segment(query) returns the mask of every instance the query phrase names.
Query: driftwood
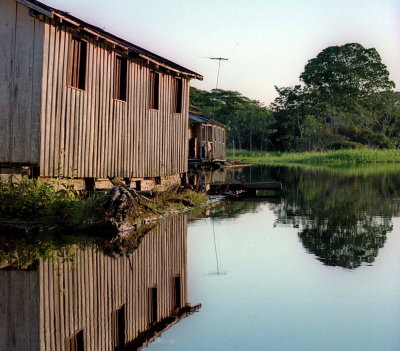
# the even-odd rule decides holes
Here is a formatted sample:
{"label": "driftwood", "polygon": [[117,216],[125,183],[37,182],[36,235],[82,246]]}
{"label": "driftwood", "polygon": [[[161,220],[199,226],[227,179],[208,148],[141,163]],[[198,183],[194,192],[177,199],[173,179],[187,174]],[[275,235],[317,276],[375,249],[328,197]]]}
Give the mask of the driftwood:
{"label": "driftwood", "polygon": [[238,191],[243,191],[255,195],[258,190],[282,190],[282,183],[277,181],[272,181],[270,182],[246,183],[241,182],[221,183],[214,183],[210,184],[210,193],[215,194],[221,194],[225,193],[229,191],[237,192]]}
{"label": "driftwood", "polygon": [[125,220],[128,215],[137,205],[137,194],[122,186],[116,186],[110,191],[108,196],[103,206],[104,206],[105,218],[108,222],[116,224],[120,222]]}

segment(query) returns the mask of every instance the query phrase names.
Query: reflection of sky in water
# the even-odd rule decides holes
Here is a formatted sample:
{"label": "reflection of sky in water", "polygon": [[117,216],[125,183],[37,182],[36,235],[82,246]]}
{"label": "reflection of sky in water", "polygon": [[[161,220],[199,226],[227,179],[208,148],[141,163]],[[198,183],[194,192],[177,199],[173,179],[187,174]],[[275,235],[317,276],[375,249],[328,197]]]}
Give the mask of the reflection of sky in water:
{"label": "reflection of sky in water", "polygon": [[233,219],[218,219],[214,222],[221,269],[228,275],[217,276],[209,274],[216,271],[212,219],[204,219],[190,224],[188,234],[188,249],[189,301],[194,304],[199,302],[204,305],[200,312],[184,320],[162,335],[161,339],[149,346],[149,350],[211,350],[338,351],[379,350],[392,351],[400,349],[400,281],[399,277],[400,259],[400,219],[393,219],[394,231],[387,235],[387,241],[372,266],[365,265],[352,270],[322,265],[312,254],[307,254],[298,237],[298,229],[287,227],[273,227],[276,217],[266,204],[262,204],[256,213],[248,213]]}

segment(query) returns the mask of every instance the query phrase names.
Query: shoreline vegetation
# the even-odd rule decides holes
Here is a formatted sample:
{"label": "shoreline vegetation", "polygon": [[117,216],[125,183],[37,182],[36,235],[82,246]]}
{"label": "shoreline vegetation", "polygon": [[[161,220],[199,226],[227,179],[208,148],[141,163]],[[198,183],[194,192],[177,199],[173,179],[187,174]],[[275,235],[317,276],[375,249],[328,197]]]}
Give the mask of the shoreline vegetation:
{"label": "shoreline vegetation", "polygon": [[[108,191],[102,191],[91,193],[75,191],[68,179],[64,179],[56,184],[47,183],[34,179],[24,179],[18,183],[12,184],[0,181],[0,233],[8,229],[20,227],[20,232],[30,228],[61,228],[74,230],[85,231],[89,228],[107,228],[111,231],[134,229],[141,225],[161,218],[167,215],[182,212],[199,207],[208,203],[210,199],[206,194],[179,187],[155,194],[151,197],[144,196],[120,187],[116,187]],[[124,193],[125,198],[118,198],[115,204],[111,198],[118,191]]]}
{"label": "shoreline vegetation", "polygon": [[[190,96],[191,108],[230,127],[226,143],[228,148],[241,150],[273,150],[288,153],[278,159],[285,162],[346,162],[351,163],[362,162],[398,162],[400,157],[383,154],[385,160],[379,161],[379,157],[362,152],[324,154],[320,159],[318,153],[292,154],[288,152],[314,152],[322,150],[337,150],[366,148],[383,150],[400,148],[400,92],[395,90],[395,84],[390,78],[390,73],[376,49],[363,47],[360,43],[349,43],[339,46],[331,46],[324,49],[315,57],[308,61],[299,77],[300,85],[276,87],[277,97],[268,106],[257,100],[253,100],[237,91],[218,89],[208,91],[191,87]],[[270,157],[268,162],[275,162],[274,157]],[[252,159],[257,158],[265,158],[256,154]]]}
{"label": "shoreline vegetation", "polygon": [[388,149],[390,150],[366,149],[356,149],[313,152],[267,152],[259,151],[237,150],[228,150],[227,160],[240,160],[245,163],[255,164],[276,165],[315,165],[338,166],[349,166],[375,164],[400,164],[400,150]]}

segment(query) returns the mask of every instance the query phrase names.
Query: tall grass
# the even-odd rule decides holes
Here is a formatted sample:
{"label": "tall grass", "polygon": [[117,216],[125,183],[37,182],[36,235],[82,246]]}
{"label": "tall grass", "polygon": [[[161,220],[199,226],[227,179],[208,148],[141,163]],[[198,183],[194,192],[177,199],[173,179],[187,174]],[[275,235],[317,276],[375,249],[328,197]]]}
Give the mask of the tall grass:
{"label": "tall grass", "polygon": [[245,162],[256,164],[258,163],[267,164],[286,164],[290,163],[295,164],[354,164],[381,163],[400,163],[400,150],[357,149],[354,150],[342,150],[322,152],[306,152],[302,153],[288,152],[287,153],[254,151],[242,150],[228,151],[228,159],[240,159]]}

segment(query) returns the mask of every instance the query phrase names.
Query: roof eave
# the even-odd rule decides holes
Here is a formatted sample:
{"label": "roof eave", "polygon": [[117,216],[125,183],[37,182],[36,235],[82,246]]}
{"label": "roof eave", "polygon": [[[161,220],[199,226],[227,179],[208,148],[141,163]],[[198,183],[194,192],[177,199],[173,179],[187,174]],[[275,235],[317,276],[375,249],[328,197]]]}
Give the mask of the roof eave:
{"label": "roof eave", "polygon": [[44,8],[31,2],[28,0],[18,0],[16,1],[26,6],[31,9],[36,11],[39,13],[51,18],[53,18],[53,13],[51,10],[47,9]]}
{"label": "roof eave", "polygon": [[202,115],[191,112],[190,114],[189,112],[189,119],[191,119],[197,123],[203,124],[206,125],[215,125],[222,128],[229,130],[231,129],[230,127],[222,123],[204,116]]}
{"label": "roof eave", "polygon": [[[131,52],[137,54],[137,52],[129,47],[124,45],[109,38],[105,36],[100,33],[83,26],[80,23],[73,20],[68,17],[61,14],[59,12],[53,11],[52,14],[61,19],[77,27],[82,31],[102,39],[117,47],[119,47],[126,51]],[[150,62],[152,62],[169,70],[186,76],[200,80],[203,80],[203,76],[199,74],[193,72],[193,73],[177,69],[170,66],[154,59],[143,54],[138,54],[138,56]]]}
{"label": "roof eave", "polygon": [[[182,71],[178,67],[173,67],[163,62],[157,60],[142,53],[136,51],[130,47],[122,44],[122,43],[115,41],[105,35],[86,27],[80,22],[74,20],[68,16],[64,15],[60,11],[43,4],[39,3],[36,4],[28,0],[17,0],[18,2],[39,13],[53,19],[57,19],[61,22],[65,21],[71,25],[74,26],[87,33],[103,40],[111,44],[116,47],[119,47],[128,52],[130,52],[147,61],[155,64],[184,77],[203,80],[203,76],[197,73],[183,67]],[[126,40],[117,37],[109,33],[113,36],[122,41],[127,42]],[[160,55],[160,58],[166,61],[170,60],[163,58]],[[153,56],[159,56],[155,54],[151,53]],[[179,66],[179,65],[174,63],[171,61],[174,65]],[[148,51],[144,49],[141,51]],[[134,44],[128,43],[134,46]]]}

